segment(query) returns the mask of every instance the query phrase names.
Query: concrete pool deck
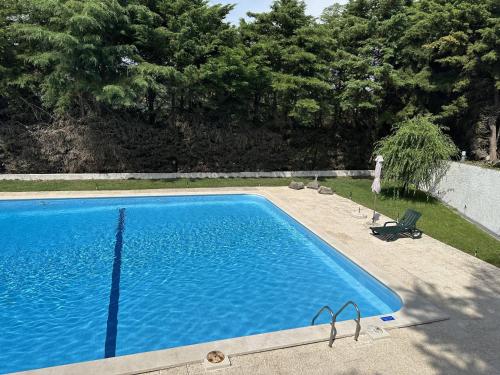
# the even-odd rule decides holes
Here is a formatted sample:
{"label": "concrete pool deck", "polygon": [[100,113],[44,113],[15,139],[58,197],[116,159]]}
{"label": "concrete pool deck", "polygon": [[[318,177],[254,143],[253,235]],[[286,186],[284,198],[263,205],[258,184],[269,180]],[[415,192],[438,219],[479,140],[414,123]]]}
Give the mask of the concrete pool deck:
{"label": "concrete pool deck", "polygon": [[[324,342],[250,354],[231,356],[232,367],[218,370],[213,374],[431,374],[500,374],[500,323],[500,269],[424,235],[420,240],[403,238],[391,243],[384,242],[369,234],[367,219],[358,219],[353,216],[360,206],[346,199],[336,196],[321,195],[312,190],[296,191],[283,187],[125,191],[29,193],[1,193],[0,199],[53,198],[110,196],[250,193],[263,195],[400,294],[404,300],[406,309],[401,319],[407,319],[408,324],[451,318],[445,321],[399,329],[394,328],[389,331],[390,337],[374,341],[364,332],[357,343],[350,338],[336,340],[332,349]],[[146,373],[147,363],[142,371],[135,371],[123,361],[126,357],[118,357],[110,360],[90,362],[29,372],[43,374],[80,374],[99,368],[101,373]],[[152,375],[199,374],[206,373],[201,363],[191,363],[148,373]],[[162,351],[128,357],[146,361]],[[354,331],[352,323],[346,321],[345,332]],[[175,353],[179,356],[190,349],[178,348]],[[371,210],[361,207],[362,212],[371,217]],[[381,217],[378,222],[389,219]]]}

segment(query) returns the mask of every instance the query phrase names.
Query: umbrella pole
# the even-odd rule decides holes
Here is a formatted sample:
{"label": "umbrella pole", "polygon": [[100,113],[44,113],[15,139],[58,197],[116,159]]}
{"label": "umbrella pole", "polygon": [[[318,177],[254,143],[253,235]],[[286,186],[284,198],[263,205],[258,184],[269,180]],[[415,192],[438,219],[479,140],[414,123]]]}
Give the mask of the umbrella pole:
{"label": "umbrella pole", "polygon": [[373,209],[372,224],[376,223],[375,222],[376,208],[376,200],[377,194],[374,193],[374,200]]}

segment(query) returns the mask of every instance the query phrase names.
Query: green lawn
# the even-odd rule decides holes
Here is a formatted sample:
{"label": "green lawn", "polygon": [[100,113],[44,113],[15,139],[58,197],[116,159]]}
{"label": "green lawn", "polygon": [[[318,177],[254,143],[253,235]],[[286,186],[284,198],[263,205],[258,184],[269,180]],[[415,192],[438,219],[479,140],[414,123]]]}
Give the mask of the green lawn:
{"label": "green lawn", "polygon": [[[393,189],[389,187],[384,189],[377,200],[377,210],[387,216],[395,218],[402,215],[406,208],[414,208],[423,214],[418,226],[427,234],[435,238],[470,254],[475,254],[480,258],[490,263],[500,267],[500,242],[459,215],[453,210],[432,199],[428,199],[424,194],[419,193],[414,196],[396,198]],[[222,179],[136,180],[78,181],[52,181],[34,182],[12,181],[0,181],[0,191],[8,192],[21,191],[53,191],[76,190],[117,190],[171,188],[222,187],[259,186],[287,186],[291,179],[266,178],[258,179]],[[370,190],[371,180],[367,179],[335,178],[320,181],[322,184],[333,188],[338,195],[345,197],[351,197],[353,201],[371,208],[373,204],[373,196]]]}
{"label": "green lawn", "polygon": [[143,189],[180,188],[227,187],[260,186],[286,186],[292,179],[256,179],[250,178],[240,179],[232,178],[230,179],[187,179],[165,180],[95,180],[61,181],[38,181],[34,182],[24,181],[0,181],[0,191],[7,192],[37,191],[102,190],[120,190]]}
{"label": "green lawn", "polygon": [[[414,196],[394,198],[393,188],[385,188],[377,199],[377,211],[393,218],[401,217],[406,208],[412,208],[422,213],[422,217],[418,223],[418,227],[426,234],[463,251],[474,255],[487,262],[500,267],[500,241],[457,214],[455,210],[444,205],[432,198],[428,199],[422,192]],[[330,179],[323,184],[330,186],[340,195],[346,197],[352,194],[352,200],[367,207],[373,207],[373,195],[370,189],[372,180],[364,179]]]}

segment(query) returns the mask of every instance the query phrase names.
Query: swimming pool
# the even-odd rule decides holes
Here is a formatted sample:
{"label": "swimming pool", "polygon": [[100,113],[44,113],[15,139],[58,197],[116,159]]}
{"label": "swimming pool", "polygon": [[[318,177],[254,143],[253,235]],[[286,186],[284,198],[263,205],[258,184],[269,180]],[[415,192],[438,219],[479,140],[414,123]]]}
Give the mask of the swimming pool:
{"label": "swimming pool", "polygon": [[[320,307],[327,304],[336,309],[348,300],[354,300],[359,306],[363,317],[390,313],[401,308],[401,301],[394,293],[263,197],[252,195],[215,195],[211,196],[184,196],[0,201],[0,349],[0,373],[17,371],[84,361],[306,326]],[[352,310],[346,310],[339,320],[355,318]]]}

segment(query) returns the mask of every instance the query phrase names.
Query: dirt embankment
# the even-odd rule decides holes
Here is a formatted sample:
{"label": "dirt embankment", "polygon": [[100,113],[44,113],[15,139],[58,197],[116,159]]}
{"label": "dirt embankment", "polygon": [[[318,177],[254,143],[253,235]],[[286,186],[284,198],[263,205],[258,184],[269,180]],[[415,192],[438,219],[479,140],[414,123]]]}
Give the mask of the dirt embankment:
{"label": "dirt embankment", "polygon": [[2,173],[72,173],[95,172],[170,172],[219,171],[223,172],[281,170],[362,169],[367,167],[367,157],[370,153],[362,139],[352,139],[331,129],[277,129],[247,125],[239,126],[205,124],[189,125],[181,124],[160,127],[129,119],[88,119],[84,122],[62,121],[52,124],[24,125],[3,122],[0,127],[0,167]]}

